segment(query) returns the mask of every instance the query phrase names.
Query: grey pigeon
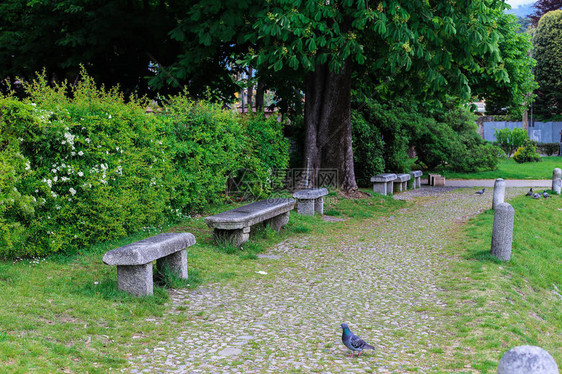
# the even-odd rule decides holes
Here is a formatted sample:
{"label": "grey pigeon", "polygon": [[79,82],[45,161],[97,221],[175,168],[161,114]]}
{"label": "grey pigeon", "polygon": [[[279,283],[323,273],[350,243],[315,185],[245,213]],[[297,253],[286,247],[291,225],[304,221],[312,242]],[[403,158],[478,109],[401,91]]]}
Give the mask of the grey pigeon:
{"label": "grey pigeon", "polygon": [[547,199],[551,197],[545,190],[542,195],[545,199]]}
{"label": "grey pigeon", "polygon": [[531,187],[530,190],[527,192],[525,196],[533,196],[533,190]]}
{"label": "grey pigeon", "polygon": [[534,193],[533,196],[534,199],[540,199],[541,195],[538,193]]}
{"label": "grey pigeon", "polygon": [[475,194],[479,194],[480,195],[484,194],[485,190],[485,188],[481,189],[483,190],[477,191],[476,190]]}
{"label": "grey pigeon", "polygon": [[342,342],[347,348],[351,350],[351,357],[354,356],[354,351],[359,351],[357,357],[359,357],[363,349],[375,349],[374,347],[368,344],[363,340],[354,334],[345,323],[341,323],[341,327],[343,331],[342,336]]}

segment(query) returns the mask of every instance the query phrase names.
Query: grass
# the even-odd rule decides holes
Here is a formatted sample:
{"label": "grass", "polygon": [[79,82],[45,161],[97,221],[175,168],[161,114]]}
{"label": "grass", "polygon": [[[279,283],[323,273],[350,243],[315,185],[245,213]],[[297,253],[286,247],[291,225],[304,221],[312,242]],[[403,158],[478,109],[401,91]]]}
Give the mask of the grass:
{"label": "grass", "polygon": [[471,220],[464,230],[462,242],[452,249],[460,258],[452,272],[463,276],[452,276],[444,285],[450,292],[448,315],[455,315],[456,336],[462,350],[456,353],[459,360],[471,363],[472,368],[484,373],[494,372],[498,361],[507,350],[519,345],[537,345],[548,351],[558,363],[562,362],[562,350],[560,344],[560,334],[562,328],[562,251],[560,221],[562,214],[562,197],[556,196],[547,200],[536,200],[520,196],[509,201],[516,210],[511,262],[501,262],[490,255],[491,232],[493,224],[493,211],[489,210]]}
{"label": "grass", "polygon": [[[0,361],[2,372],[13,373],[44,372],[78,372],[103,373],[115,371],[127,365],[127,356],[142,353],[147,348],[175,333],[174,325],[180,324],[184,326],[194,323],[185,314],[166,316],[166,323],[155,323],[155,317],[162,317],[167,310],[168,288],[182,287],[192,289],[208,283],[221,282],[240,283],[257,276],[256,271],[262,270],[261,262],[255,261],[259,253],[288,238],[315,232],[320,233],[342,227],[346,222],[325,222],[318,216],[312,218],[292,213],[289,222],[279,234],[267,227],[252,228],[252,239],[240,248],[215,243],[202,217],[189,219],[168,231],[185,231],[194,233],[198,243],[188,249],[189,278],[187,282],[165,272],[155,285],[154,296],[139,298],[133,297],[117,289],[115,268],[103,264],[101,259],[106,251],[159,233],[143,232],[121,240],[102,243],[73,256],[56,255],[51,257],[0,262]],[[326,211],[353,221],[376,214],[388,214],[406,203],[386,197],[356,200],[340,199],[333,191],[325,203]],[[211,207],[207,215],[233,208],[232,205]]]}
{"label": "grass", "polygon": [[491,171],[482,171],[470,173],[459,173],[440,169],[433,171],[444,176],[448,179],[495,179],[499,178],[508,179],[551,179],[553,170],[555,167],[562,168],[562,157],[556,156],[542,157],[542,162],[517,164],[512,158],[504,160],[501,160],[497,170]]}

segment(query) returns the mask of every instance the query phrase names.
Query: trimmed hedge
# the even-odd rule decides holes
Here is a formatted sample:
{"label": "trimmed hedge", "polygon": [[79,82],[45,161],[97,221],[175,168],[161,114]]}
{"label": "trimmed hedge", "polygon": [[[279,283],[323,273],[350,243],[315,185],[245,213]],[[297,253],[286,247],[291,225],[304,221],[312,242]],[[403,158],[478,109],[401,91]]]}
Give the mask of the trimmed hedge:
{"label": "trimmed hedge", "polygon": [[24,100],[0,96],[0,257],[11,257],[43,255],[58,252],[74,252],[100,241],[112,239],[179,220],[224,197],[227,179],[238,174],[244,168],[252,169],[260,187],[252,192],[254,196],[267,194],[272,168],[286,168],[288,161],[288,145],[281,132],[281,126],[277,121],[256,117],[246,118],[209,103],[195,103],[182,96],[172,97],[161,114],[146,114],[147,102],[133,98],[124,99],[116,88],[111,90],[98,89],[91,79],[86,76],[73,89],[65,85],[50,88],[42,76],[27,87],[29,97]]}

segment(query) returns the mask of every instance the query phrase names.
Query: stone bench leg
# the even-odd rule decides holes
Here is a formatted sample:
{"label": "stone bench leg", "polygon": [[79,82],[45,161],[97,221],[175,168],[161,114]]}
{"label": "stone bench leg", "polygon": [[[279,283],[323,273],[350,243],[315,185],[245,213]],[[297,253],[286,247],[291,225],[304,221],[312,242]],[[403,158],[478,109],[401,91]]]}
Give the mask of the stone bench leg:
{"label": "stone bench leg", "polygon": [[421,177],[416,177],[414,180],[414,189],[419,188],[417,189],[421,188]]}
{"label": "stone bench leg", "polygon": [[[265,224],[271,226],[275,231],[279,232],[282,227],[283,226],[287,224],[289,220],[289,212],[286,212],[281,214],[266,221]],[[310,201],[314,201],[312,200],[307,200]]]}
{"label": "stone bench leg", "polygon": [[315,212],[321,214],[319,215],[323,215],[323,196],[322,196],[318,198],[316,198],[314,204],[314,208]]}
{"label": "stone bench leg", "polygon": [[388,195],[392,195],[394,193],[393,188],[394,182],[392,181],[388,182],[387,183],[387,193]]}
{"label": "stone bench leg", "polygon": [[299,214],[304,215],[312,216],[314,215],[315,207],[315,203],[314,199],[299,199],[297,203],[297,211]]}
{"label": "stone bench leg", "polygon": [[387,195],[387,183],[381,182],[373,182],[373,192],[378,193],[383,195]]}
{"label": "stone bench leg", "polygon": [[185,249],[156,260],[156,264],[158,272],[162,273],[165,267],[169,268],[171,272],[175,273],[179,278],[188,279],[187,256],[187,250]]}
{"label": "stone bench leg", "polygon": [[246,227],[242,229],[226,230],[218,229],[214,229],[213,235],[216,242],[225,241],[231,243],[235,246],[239,246],[245,242],[249,240],[250,232],[250,227]]}
{"label": "stone bench leg", "polygon": [[136,296],[144,296],[153,294],[153,276],[152,263],[141,265],[123,265],[117,266],[117,272],[118,288]]}

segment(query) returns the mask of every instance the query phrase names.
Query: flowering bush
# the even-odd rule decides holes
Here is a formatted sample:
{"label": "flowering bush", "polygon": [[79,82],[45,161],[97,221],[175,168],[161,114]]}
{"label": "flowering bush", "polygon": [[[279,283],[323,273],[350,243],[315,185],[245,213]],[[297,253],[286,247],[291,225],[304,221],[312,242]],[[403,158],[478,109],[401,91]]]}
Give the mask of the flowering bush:
{"label": "flowering bush", "polygon": [[536,143],[528,139],[523,143],[525,144],[517,149],[513,156],[514,160],[518,163],[535,162],[540,162],[541,158],[536,149]]}
{"label": "flowering bush", "polygon": [[[209,104],[195,104],[183,97],[173,98],[165,114],[145,114],[146,103],[132,98],[125,100],[117,90],[98,89],[91,79],[86,76],[69,94],[66,85],[50,88],[42,77],[27,87],[29,98],[23,101],[8,97],[0,97],[0,257],[27,256],[76,251],[96,242],[111,239],[181,219],[191,212],[219,199],[225,190],[227,177],[243,166],[263,165],[263,170],[273,166],[286,167],[285,158],[274,152],[274,159],[256,150],[248,133],[250,126],[237,115]],[[266,141],[284,143],[278,125]],[[287,155],[287,148],[279,145],[278,153]],[[261,172],[261,176],[265,182],[267,172]]]}

